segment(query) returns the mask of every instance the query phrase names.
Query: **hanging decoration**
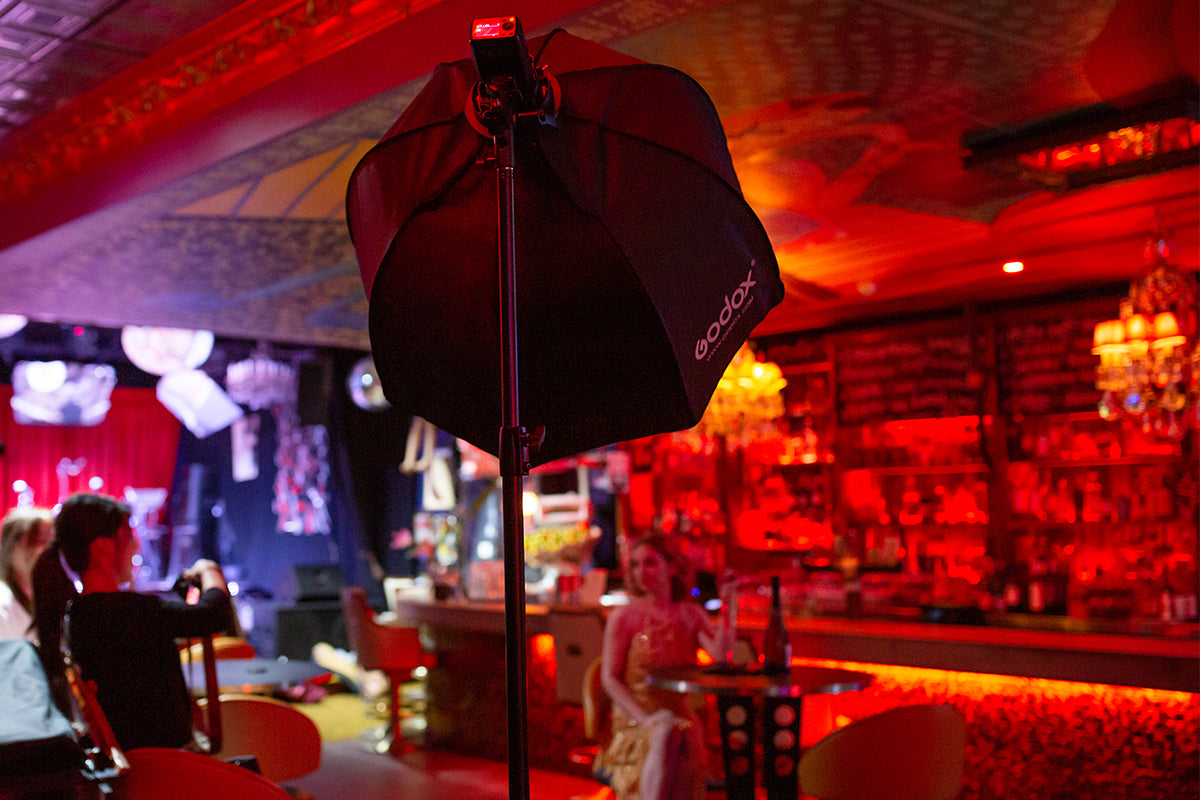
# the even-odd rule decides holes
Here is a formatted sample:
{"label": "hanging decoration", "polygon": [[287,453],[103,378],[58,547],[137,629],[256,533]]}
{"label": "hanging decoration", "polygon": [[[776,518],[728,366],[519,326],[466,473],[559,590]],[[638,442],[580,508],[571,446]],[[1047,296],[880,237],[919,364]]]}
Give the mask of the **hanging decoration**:
{"label": "hanging decoration", "polygon": [[236,402],[256,411],[275,406],[296,407],[298,391],[298,377],[295,369],[290,365],[273,360],[270,356],[265,343],[260,343],[248,358],[228,365],[226,373],[226,385],[229,396]]}
{"label": "hanging decoration", "polygon": [[347,389],[354,404],[361,409],[368,411],[378,411],[390,408],[390,404],[386,399],[376,369],[373,358],[369,356],[365,356],[355,363],[347,379]]}
{"label": "hanging decoration", "polygon": [[1171,263],[1174,246],[1165,234],[1155,234],[1149,238],[1145,250],[1146,270],[1132,282],[1128,296],[1121,301],[1118,318],[1095,324],[1093,354],[1101,357],[1095,385],[1102,393],[1098,407],[1100,415],[1109,421],[1131,416],[1144,427],[1170,439],[1179,439],[1196,420],[1200,351],[1197,344],[1197,276]]}
{"label": "hanging decoration", "polygon": [[83,364],[58,361],[21,361],[14,366],[12,377],[13,394],[10,402],[14,420],[21,425],[48,425],[95,426],[102,422],[110,408],[110,395],[116,384],[116,373],[112,366],[101,364]]}
{"label": "hanging decoration", "polygon": [[323,425],[296,426],[287,414],[280,414],[277,409],[278,443],[275,459],[277,469],[274,485],[273,509],[277,519],[277,530],[295,535],[331,534],[332,530],[328,501],[329,480],[328,435]]}
{"label": "hanging decoration", "polygon": [[161,376],[180,371],[197,369],[205,363],[213,351],[215,337],[211,331],[162,327],[124,326],[121,332],[122,350],[134,365],[148,373]]}

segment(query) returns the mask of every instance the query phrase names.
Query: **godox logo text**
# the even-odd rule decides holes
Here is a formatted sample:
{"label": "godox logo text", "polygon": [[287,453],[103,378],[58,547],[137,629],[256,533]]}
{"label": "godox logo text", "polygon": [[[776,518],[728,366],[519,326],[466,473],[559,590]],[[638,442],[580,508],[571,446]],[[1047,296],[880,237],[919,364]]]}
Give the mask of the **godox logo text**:
{"label": "godox logo text", "polygon": [[695,348],[695,360],[702,360],[707,357],[712,347],[720,340],[722,333],[733,320],[735,312],[742,308],[750,299],[750,288],[756,285],[752,271],[749,271],[746,278],[732,294],[724,296],[724,304],[717,318],[707,329],[704,337],[697,340]]}

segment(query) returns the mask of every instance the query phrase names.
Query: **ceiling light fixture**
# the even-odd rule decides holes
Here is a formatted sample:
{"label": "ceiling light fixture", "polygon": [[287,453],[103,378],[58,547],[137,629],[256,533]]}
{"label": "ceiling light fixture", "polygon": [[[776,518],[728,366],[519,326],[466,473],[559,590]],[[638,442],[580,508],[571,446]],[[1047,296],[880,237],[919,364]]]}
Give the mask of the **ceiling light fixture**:
{"label": "ceiling light fixture", "polygon": [[28,320],[25,316],[16,314],[0,314],[0,338],[6,338],[15,334],[22,330],[28,324]]}
{"label": "ceiling light fixture", "polygon": [[1103,102],[1016,125],[965,133],[961,143],[968,152],[962,159],[963,167],[1027,180],[1055,190],[1070,190],[1200,164],[1200,126],[1197,122],[1198,103],[1195,97],[1176,97],[1122,110]]}
{"label": "ceiling light fixture", "polygon": [[297,372],[291,365],[275,361],[270,357],[266,343],[260,342],[253,353],[245,360],[228,365],[226,375],[226,386],[230,397],[236,402],[247,406],[252,410],[259,410],[277,405],[291,408],[296,406],[299,386]]}
{"label": "ceiling light fixture", "polygon": [[15,421],[24,425],[59,425],[92,426],[102,422],[110,407],[110,394],[116,383],[115,369],[109,365],[68,363],[60,361],[36,362],[21,361],[14,366],[12,381],[13,395],[10,402]]}
{"label": "ceiling light fixture", "polygon": [[208,359],[212,352],[214,344],[214,336],[211,331],[158,327],[124,326],[121,332],[121,342],[123,351],[133,364],[147,373],[162,376],[172,372],[196,369]]}
{"label": "ceiling light fixture", "polygon": [[779,366],[772,362],[758,361],[752,346],[746,342],[740,348],[723,374],[697,429],[706,436],[722,436],[744,440],[773,432],[775,423],[784,413],[782,390],[788,385]]}
{"label": "ceiling light fixture", "polygon": [[1181,438],[1195,415],[1187,413],[1188,405],[1196,407],[1200,372],[1200,345],[1196,343],[1198,289],[1195,275],[1181,270],[1169,261],[1174,246],[1165,236],[1157,234],[1149,239],[1145,250],[1146,268],[1140,277],[1132,282],[1128,296],[1120,302],[1120,318],[1096,323],[1092,353],[1101,357],[1095,385],[1102,393],[1098,408],[1102,417],[1111,421],[1127,415],[1140,421],[1144,430],[1152,430],[1171,439]]}

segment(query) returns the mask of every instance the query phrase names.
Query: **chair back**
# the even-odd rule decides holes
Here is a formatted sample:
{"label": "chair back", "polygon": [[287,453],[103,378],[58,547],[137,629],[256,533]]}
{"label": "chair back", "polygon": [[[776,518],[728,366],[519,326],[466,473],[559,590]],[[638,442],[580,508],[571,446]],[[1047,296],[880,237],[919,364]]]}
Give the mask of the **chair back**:
{"label": "chair back", "polygon": [[432,664],[431,657],[423,650],[417,628],[381,624],[376,621],[374,612],[369,606],[365,592],[360,586],[343,587],[341,594],[341,602],[350,646],[356,653],[359,667],[364,670],[381,670],[388,673],[394,673]]}
{"label": "chair back", "polygon": [[[212,637],[215,659],[248,659],[257,657],[256,649],[245,638],[230,636],[219,635]],[[201,642],[194,641],[181,651],[181,658],[185,664],[203,660],[203,646]]]}
{"label": "chair back", "polygon": [[896,708],[858,720],[825,736],[805,752],[798,765],[802,793],[821,800],[950,800],[960,793],[963,781],[966,729],[963,714],[947,705],[916,705]]}
{"label": "chair back", "polygon": [[276,784],[248,769],[203,754],[168,748],[141,748],[128,752],[129,770],[115,785],[114,800],[212,800],[216,798],[237,798],[241,800],[291,800],[289,793]]}
{"label": "chair back", "polygon": [[554,639],[556,666],[556,694],[560,703],[577,704],[584,689],[584,675],[590,664],[599,657],[602,649],[604,621],[598,609],[568,609],[552,608],[548,613],[548,628]]}
{"label": "chair back", "polygon": [[239,756],[254,756],[261,774],[269,780],[276,782],[288,781],[313,773],[321,764],[321,740],[318,728],[312,719],[289,703],[265,696],[225,694],[220,696],[223,722],[222,748],[211,755],[226,760]]}

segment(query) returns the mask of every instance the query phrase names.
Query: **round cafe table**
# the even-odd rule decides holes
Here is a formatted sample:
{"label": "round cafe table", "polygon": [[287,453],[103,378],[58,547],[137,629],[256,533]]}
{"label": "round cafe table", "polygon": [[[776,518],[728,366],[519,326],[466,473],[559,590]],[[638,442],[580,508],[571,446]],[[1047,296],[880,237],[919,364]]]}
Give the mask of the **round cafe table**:
{"label": "round cafe table", "polygon": [[[260,658],[243,659],[218,659],[216,663],[218,684],[221,691],[235,691],[248,694],[267,693],[298,685],[322,675],[328,674],[328,670],[311,661],[299,660]],[[186,682],[192,691],[202,691],[206,688],[203,662],[198,662],[190,667],[185,664],[183,669]]]}
{"label": "round cafe table", "polygon": [[709,667],[685,666],[654,669],[647,676],[647,683],[656,688],[683,693],[715,694],[720,715],[720,728],[725,774],[725,788],[727,800],[752,800],[755,796],[756,773],[755,764],[759,727],[756,722],[761,704],[762,785],[768,800],[796,800],[799,794],[797,767],[800,753],[801,706],[804,695],[838,693],[861,690],[871,684],[873,676],[862,672],[811,666],[793,666],[787,672],[765,673],[759,669],[714,665]]}

